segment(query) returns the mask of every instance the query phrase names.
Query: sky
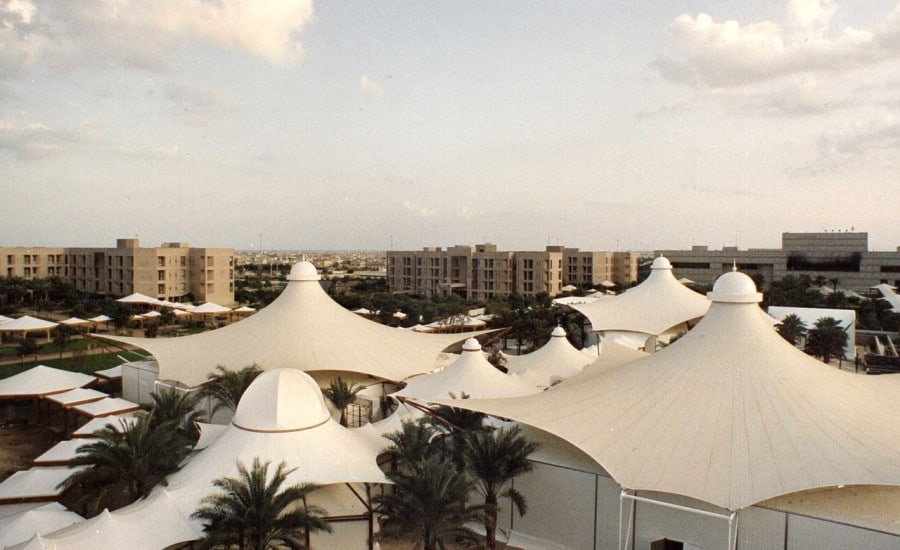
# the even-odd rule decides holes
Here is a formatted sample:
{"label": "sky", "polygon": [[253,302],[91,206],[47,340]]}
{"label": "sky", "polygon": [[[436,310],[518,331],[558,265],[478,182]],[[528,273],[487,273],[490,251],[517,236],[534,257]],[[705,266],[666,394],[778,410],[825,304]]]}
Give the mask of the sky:
{"label": "sky", "polygon": [[633,2],[339,1],[285,0],[0,0],[0,246],[114,246],[116,238],[137,236],[146,247],[170,241],[240,249],[397,250],[491,242],[506,250],[529,250],[559,244],[590,250],[681,249],[694,245],[778,248],[782,231],[867,230],[871,250],[895,250],[900,244],[897,203],[900,168],[900,5],[895,1],[836,2],[830,0]]}

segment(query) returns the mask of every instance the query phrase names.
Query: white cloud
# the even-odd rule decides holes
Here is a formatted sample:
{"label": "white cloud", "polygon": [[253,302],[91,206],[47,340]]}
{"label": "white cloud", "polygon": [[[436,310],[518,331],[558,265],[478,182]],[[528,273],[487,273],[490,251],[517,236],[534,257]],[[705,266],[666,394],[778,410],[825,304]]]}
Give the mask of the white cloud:
{"label": "white cloud", "polygon": [[193,42],[205,42],[233,50],[244,51],[277,65],[289,65],[297,62],[304,51],[297,34],[314,19],[313,0],[223,0],[212,2],[201,0],[91,0],[75,2],[0,0],[0,39],[4,52],[0,62],[0,67],[7,76],[16,74],[38,63],[57,70],[86,65],[135,67],[153,70],[164,70],[168,54]]}
{"label": "white cloud", "polygon": [[380,98],[384,96],[384,89],[379,85],[367,76],[363,75],[360,79],[360,89],[367,95],[376,98]]}
{"label": "white cloud", "polygon": [[669,31],[684,56],[680,59],[662,58],[653,65],[665,78],[690,84],[695,77],[708,86],[719,87],[735,86],[761,82],[793,74],[818,71],[843,71],[849,68],[857,69],[883,62],[900,60],[900,6],[886,16],[883,23],[868,31],[846,27],[835,33],[828,32],[838,5],[826,0],[792,0],[786,8],[787,28],[772,21],[741,23],[735,20],[717,21],[704,12],[696,16],[681,14],[670,24]]}
{"label": "white cloud", "polygon": [[426,206],[422,206],[414,203],[407,199],[403,201],[402,206],[408,211],[416,214],[421,217],[426,218],[434,216],[436,214],[436,210],[432,208]]}
{"label": "white cloud", "polygon": [[5,153],[19,159],[32,159],[45,158],[71,151],[81,146],[88,141],[88,136],[83,129],[56,129],[40,123],[17,124],[6,121],[0,121],[0,153]]}

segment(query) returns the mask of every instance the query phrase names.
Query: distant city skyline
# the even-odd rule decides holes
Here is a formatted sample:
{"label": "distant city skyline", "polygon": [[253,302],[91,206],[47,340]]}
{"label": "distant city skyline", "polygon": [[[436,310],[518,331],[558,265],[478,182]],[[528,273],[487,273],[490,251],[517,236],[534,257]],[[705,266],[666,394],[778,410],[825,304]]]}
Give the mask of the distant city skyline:
{"label": "distant city skyline", "polygon": [[0,0],[0,246],[113,246],[116,238],[137,236],[146,247],[172,241],[245,250],[275,250],[399,250],[491,242],[507,250],[539,250],[551,243],[591,250],[683,249],[695,245],[776,248],[782,233],[854,229],[868,232],[870,250],[895,250],[900,243],[896,204],[900,145],[900,4],[886,0],[842,4],[828,0],[595,3],[373,2],[138,0],[68,2]]}

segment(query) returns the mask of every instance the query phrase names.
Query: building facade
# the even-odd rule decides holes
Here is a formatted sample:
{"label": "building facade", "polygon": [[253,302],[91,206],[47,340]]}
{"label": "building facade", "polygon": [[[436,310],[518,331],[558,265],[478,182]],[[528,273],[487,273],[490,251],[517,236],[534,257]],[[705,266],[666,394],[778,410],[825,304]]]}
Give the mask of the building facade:
{"label": "building facade", "polygon": [[71,282],[77,291],[100,295],[119,296],[137,293],[172,301],[182,301],[189,296],[200,302],[210,301],[225,305],[234,303],[234,250],[229,248],[191,248],[185,243],[164,243],[158,248],[141,248],[137,239],[118,239],[116,248],[59,247],[0,247],[0,276],[33,279],[57,276]]}
{"label": "building facade", "polygon": [[735,263],[742,272],[762,274],[766,282],[781,279],[787,275],[823,277],[830,281],[837,280],[841,286],[859,292],[868,291],[870,287],[882,283],[900,286],[900,250],[875,252],[868,250],[868,233],[862,232],[786,233],[782,233],[782,247],[778,249],[754,249],[740,250],[736,247],[725,247],[721,250],[711,250],[706,246],[694,246],[689,250],[660,250],[655,252],[668,258],[681,277],[686,277],[702,284],[710,284],[721,274],[731,270]]}
{"label": "building facade", "polygon": [[637,279],[638,252],[589,252],[561,246],[548,246],[542,251],[500,251],[495,244],[485,243],[472,246],[460,245],[449,247],[445,250],[440,247],[426,247],[419,251],[391,251],[387,253],[387,279],[391,291],[415,293],[429,297],[454,293],[467,298],[481,301],[513,293],[532,296],[545,292],[552,296],[558,295],[564,286],[569,284],[584,288],[595,287],[605,281],[625,285]]}

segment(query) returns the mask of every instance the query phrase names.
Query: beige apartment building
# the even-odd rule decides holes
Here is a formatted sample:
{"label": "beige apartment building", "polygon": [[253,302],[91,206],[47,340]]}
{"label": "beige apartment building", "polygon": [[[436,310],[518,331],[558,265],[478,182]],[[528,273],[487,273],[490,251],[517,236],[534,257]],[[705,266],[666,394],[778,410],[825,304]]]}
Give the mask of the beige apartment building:
{"label": "beige apartment building", "polygon": [[77,291],[110,296],[123,296],[137,292],[153,297],[177,302],[182,301],[189,295],[197,302],[210,301],[224,305],[234,304],[234,250],[229,248],[191,248],[185,243],[164,243],[158,248],[140,248],[138,239],[118,239],[116,248],[59,247],[0,247],[0,276],[15,276],[30,279],[57,276],[71,281]]}
{"label": "beige apartment building", "polygon": [[829,280],[837,280],[841,286],[859,292],[867,292],[870,287],[882,283],[900,286],[900,246],[894,251],[868,251],[868,234],[864,232],[828,232],[796,233],[784,232],[782,236],[782,246],[778,249],[755,248],[740,250],[736,247],[724,247],[720,250],[710,250],[707,246],[695,245],[689,250],[661,250],[657,252],[670,260],[679,277],[686,277],[702,284],[711,284],[721,274],[731,270],[735,263],[742,272],[761,274],[767,283],[791,275],[807,275],[813,278],[821,276]]}
{"label": "beige apartment building", "polygon": [[547,246],[544,251],[499,251],[495,244],[485,243],[472,246],[460,245],[449,247],[445,250],[440,247],[426,247],[419,251],[391,251],[387,253],[387,279],[391,291],[416,293],[429,297],[453,293],[475,300],[485,300],[512,293],[533,296],[542,292],[555,296],[561,292],[563,286],[570,284],[585,288],[593,288],[605,280],[625,285],[637,279],[638,254],[634,252],[583,252],[576,248],[566,248],[562,246]]}

